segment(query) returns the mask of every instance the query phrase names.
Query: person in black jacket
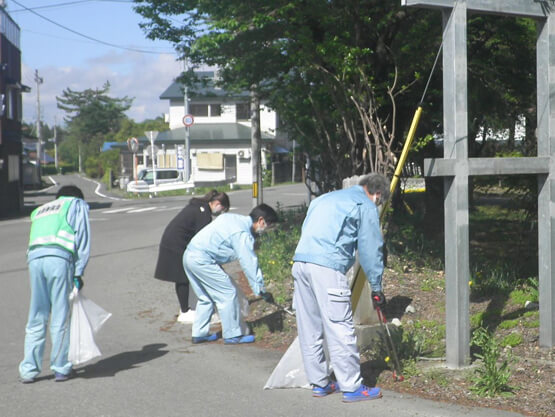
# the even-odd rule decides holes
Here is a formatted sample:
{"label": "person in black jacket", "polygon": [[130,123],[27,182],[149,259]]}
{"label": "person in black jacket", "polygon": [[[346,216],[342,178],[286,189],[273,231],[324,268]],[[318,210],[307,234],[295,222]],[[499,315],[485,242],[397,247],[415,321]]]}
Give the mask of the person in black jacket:
{"label": "person in black jacket", "polygon": [[190,300],[189,282],[183,268],[183,254],[192,237],[205,226],[211,222],[212,216],[229,210],[230,204],[229,198],[226,193],[213,190],[200,198],[193,198],[170,222],[166,227],[162,236],[159,249],[159,254],[154,275],[159,280],[174,282],[177,296],[180,306],[180,313],[176,321],[184,323],[192,323],[194,319],[194,311],[196,300],[193,292]]}

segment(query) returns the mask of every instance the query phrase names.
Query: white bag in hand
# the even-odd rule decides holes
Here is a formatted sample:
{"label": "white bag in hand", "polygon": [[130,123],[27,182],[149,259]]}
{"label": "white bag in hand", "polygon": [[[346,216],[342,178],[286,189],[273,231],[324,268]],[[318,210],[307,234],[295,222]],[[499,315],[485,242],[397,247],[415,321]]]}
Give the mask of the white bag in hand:
{"label": "white bag in hand", "polygon": [[69,298],[73,301],[70,328],[70,342],[68,360],[74,365],[81,364],[101,355],[101,353],[94,340],[94,336],[111,315],[99,306],[87,298],[75,288]]}

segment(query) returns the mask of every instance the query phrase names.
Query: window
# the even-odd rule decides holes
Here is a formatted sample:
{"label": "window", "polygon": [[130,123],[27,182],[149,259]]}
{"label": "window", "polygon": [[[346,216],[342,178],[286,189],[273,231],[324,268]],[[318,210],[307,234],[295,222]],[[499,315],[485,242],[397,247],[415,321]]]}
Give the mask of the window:
{"label": "window", "polygon": [[191,104],[189,109],[190,113],[194,116],[201,117],[207,117],[208,115],[208,105],[206,104]]}
{"label": "window", "polygon": [[221,116],[221,105],[219,104],[211,104],[210,107],[210,117],[217,117]]}
{"label": "window", "polygon": [[239,120],[249,120],[250,118],[250,104],[248,103],[237,103],[236,106],[236,119]]}
{"label": "window", "polygon": [[190,113],[194,116],[201,117],[217,117],[221,116],[221,104],[191,104],[189,108]]}

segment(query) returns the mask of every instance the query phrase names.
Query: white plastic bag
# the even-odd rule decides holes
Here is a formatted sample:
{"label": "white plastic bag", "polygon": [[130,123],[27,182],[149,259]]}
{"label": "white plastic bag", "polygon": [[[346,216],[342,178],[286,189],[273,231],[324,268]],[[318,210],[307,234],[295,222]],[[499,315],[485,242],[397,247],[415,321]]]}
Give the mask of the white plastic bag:
{"label": "white plastic bag", "polygon": [[265,384],[264,389],[285,388],[311,388],[305,373],[298,337],[297,336],[286,352],[282,357],[280,361]]}
{"label": "white plastic bag", "polygon": [[94,336],[111,315],[99,306],[87,298],[75,288],[69,297],[72,302],[72,307],[70,327],[70,342],[68,360],[74,365],[81,364],[101,355],[100,351],[94,340]]}

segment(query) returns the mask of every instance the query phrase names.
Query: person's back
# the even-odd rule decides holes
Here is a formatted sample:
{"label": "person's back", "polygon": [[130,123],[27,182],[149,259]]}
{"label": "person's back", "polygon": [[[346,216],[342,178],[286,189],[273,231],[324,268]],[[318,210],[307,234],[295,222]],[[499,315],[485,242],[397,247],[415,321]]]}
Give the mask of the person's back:
{"label": "person's back", "polygon": [[368,221],[378,220],[378,213],[377,208],[371,200],[369,200],[361,186],[356,186],[336,191],[325,194],[317,198],[310,204],[307,215],[302,227],[302,233],[296,249],[294,257],[295,261],[307,262],[331,268],[345,273],[353,264],[359,236],[361,224]]}
{"label": "person's back", "polygon": [[90,243],[90,227],[88,215],[88,206],[83,199],[83,192],[78,188],[72,185],[63,187],[58,191],[56,200],[38,207],[31,215],[32,221],[27,258],[29,267],[31,294],[28,319],[25,332],[24,358],[19,367],[20,376],[23,383],[32,383],[42,370],[42,358],[44,350],[47,323],[50,322],[50,332],[52,344],[52,351],[50,366],[54,372],[56,381],[66,381],[70,376],[72,365],[68,359],[69,339],[68,335],[69,309],[69,295],[74,285],[80,290],[83,285],[82,275],[89,259]]}
{"label": "person's back", "polygon": [[254,244],[254,238],[250,230],[253,224],[252,219],[248,216],[230,213],[223,213],[212,222],[196,234],[188,245],[188,250],[202,253],[208,256],[219,264],[230,262],[238,258],[237,249],[236,245],[242,241],[250,246]]}

